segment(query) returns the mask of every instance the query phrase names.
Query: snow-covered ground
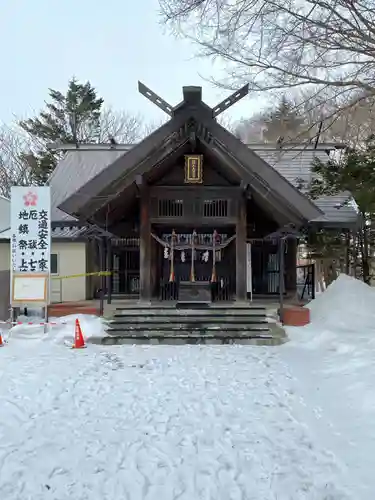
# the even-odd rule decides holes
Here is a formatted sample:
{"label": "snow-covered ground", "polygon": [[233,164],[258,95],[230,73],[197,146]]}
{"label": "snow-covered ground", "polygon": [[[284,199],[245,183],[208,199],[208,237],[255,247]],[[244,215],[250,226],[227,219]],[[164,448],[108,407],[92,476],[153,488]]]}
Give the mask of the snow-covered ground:
{"label": "snow-covered ground", "polygon": [[[372,454],[375,450],[374,343],[369,325],[362,331],[356,317],[357,331],[346,321],[342,330],[332,328],[332,315],[323,311],[327,301],[336,302],[341,288],[352,289],[347,278],[338,283],[336,293],[325,292],[312,307],[312,324],[305,328],[288,330],[292,341],[280,347],[223,346],[120,346],[106,347],[90,344],[83,350],[71,350],[64,344],[73,337],[73,320],[44,336],[39,327],[15,327],[7,345],[0,350],[0,500],[284,500],[372,500],[375,492],[375,475],[372,470]],[[99,335],[101,328],[97,320],[82,318],[86,336]]]}
{"label": "snow-covered ground", "polygon": [[1,372],[0,405],[2,416],[0,431],[0,492],[3,500],[46,499],[136,500],[209,499],[236,500],[337,499],[348,498],[340,493],[344,477],[335,457],[319,444],[294,409],[293,386],[287,366],[281,362],[277,351],[267,348],[215,347],[114,347],[105,349],[90,345],[85,351],[74,351],[62,346],[49,343],[13,339],[1,352]]}

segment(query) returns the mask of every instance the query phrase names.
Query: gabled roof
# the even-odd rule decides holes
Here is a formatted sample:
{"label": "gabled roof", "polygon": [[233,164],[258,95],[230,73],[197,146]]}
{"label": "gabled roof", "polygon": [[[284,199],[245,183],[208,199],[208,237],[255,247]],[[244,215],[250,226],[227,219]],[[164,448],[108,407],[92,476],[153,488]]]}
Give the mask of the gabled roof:
{"label": "gabled roof", "polygon": [[[85,184],[97,173],[104,170],[108,165],[127,152],[133,146],[125,145],[117,145],[115,150],[106,144],[86,144],[77,149],[74,145],[67,146],[69,149],[51,177],[50,183],[51,187],[52,217],[53,222],[67,222],[77,220],[57,208],[61,201],[73,194],[77,188]],[[311,165],[313,159],[316,155],[323,161],[328,159],[327,152],[334,148],[335,144],[321,144],[316,148],[304,146],[288,148],[281,150],[270,144],[252,144],[247,146],[253,150],[292,184],[305,194],[307,185],[311,180],[312,176]],[[358,214],[351,201],[351,195],[347,191],[336,195],[322,197],[313,201],[324,214],[316,221],[322,221],[328,225],[345,227],[355,225],[358,220]],[[75,175],[79,164],[79,176]],[[305,185],[301,187],[301,179]]]}
{"label": "gabled roof", "polygon": [[67,150],[63,159],[58,165],[50,179],[53,222],[59,221],[66,224],[82,215],[84,219],[115,197],[140,174],[144,173],[159,161],[171,154],[173,150],[186,144],[191,119],[195,119],[198,137],[220,161],[225,160],[241,178],[246,179],[259,196],[267,203],[288,208],[289,213],[294,212],[307,221],[315,221],[345,227],[354,224],[358,221],[358,215],[354,207],[348,202],[350,194],[344,193],[331,197],[323,197],[313,202],[305,196],[306,190],[301,184],[301,179],[308,183],[311,179],[311,163],[314,155],[327,160],[326,151],[334,148],[336,144],[320,145],[315,149],[311,146],[287,145],[281,150],[272,145],[258,144],[245,145],[212,118],[212,110],[195,95],[192,102],[183,101],[173,109],[174,117],[137,145],[81,144],[78,149],[75,145],[64,145],[59,148]]}
{"label": "gabled roof", "polygon": [[58,206],[66,199],[83,186],[98,174],[104,170],[118,158],[126,154],[129,148],[110,149],[108,145],[103,149],[82,146],[81,147],[68,150],[50,177],[49,182],[51,189],[51,195],[52,221],[73,221],[76,219],[70,215],[59,210]]}
{"label": "gabled roof", "polygon": [[[291,216],[305,222],[318,218],[324,214],[313,203],[257,154],[219,124],[213,117],[212,110],[199,99],[176,108],[173,118],[125,154],[121,154],[110,164],[97,173],[87,182],[78,187],[57,207],[76,217],[88,218],[115,197],[134,181],[136,176],[145,173],[157,163],[190,140],[190,125],[193,119],[194,133],[200,141],[204,142],[214,155],[237,173],[240,179],[249,184],[254,194],[275,210],[286,211]],[[61,170],[60,164],[57,168]]]}
{"label": "gabled roof", "polygon": [[[325,163],[328,160],[330,152],[337,148],[338,144],[324,144],[324,143],[315,148],[313,145],[287,145],[283,150],[277,149],[274,145],[260,144],[253,144],[249,145],[253,150],[292,184],[296,187],[303,193],[307,193],[308,187],[313,179],[312,164],[314,158],[318,158]],[[313,221],[316,222],[325,222],[332,225],[342,226],[355,225],[358,221],[358,213],[350,193],[346,191],[332,196],[323,196],[313,201],[325,215]]]}

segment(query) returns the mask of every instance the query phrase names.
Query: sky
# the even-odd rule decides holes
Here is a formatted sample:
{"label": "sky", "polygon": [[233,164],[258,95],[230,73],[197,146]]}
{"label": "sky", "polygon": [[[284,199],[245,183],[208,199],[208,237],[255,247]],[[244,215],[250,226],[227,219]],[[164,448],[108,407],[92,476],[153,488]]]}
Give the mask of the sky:
{"label": "sky", "polygon": [[[182,101],[182,86],[187,85],[198,85],[203,87],[203,100],[212,107],[230,94],[213,86],[204,79],[222,75],[220,64],[194,57],[196,49],[190,42],[176,39],[167,33],[160,20],[157,0],[96,0],[0,0],[0,31],[1,55],[3,72],[0,79],[0,122],[6,123],[33,116],[42,109],[50,88],[65,91],[69,80],[73,76],[82,81],[90,81],[107,105],[143,116],[146,122],[155,123],[165,117],[164,113],[138,93],[138,79],[173,106]],[[252,100],[247,98],[232,107],[228,115],[231,120],[236,121],[257,111]]]}

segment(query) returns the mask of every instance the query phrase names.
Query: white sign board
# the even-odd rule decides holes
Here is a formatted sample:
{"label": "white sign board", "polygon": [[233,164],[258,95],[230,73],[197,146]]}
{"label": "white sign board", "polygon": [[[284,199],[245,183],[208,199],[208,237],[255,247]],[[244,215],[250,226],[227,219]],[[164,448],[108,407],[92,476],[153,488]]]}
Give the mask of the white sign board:
{"label": "white sign board", "polygon": [[50,186],[36,187],[32,186],[24,187],[16,186],[11,188],[11,274],[12,306],[33,303],[47,304],[49,299],[48,287],[50,271],[51,231]]}
{"label": "white sign board", "polygon": [[51,229],[50,206],[50,186],[36,187],[21,187],[17,186],[11,188],[11,269],[13,273],[43,273],[50,274]]}
{"label": "white sign board", "polygon": [[48,283],[47,275],[27,274],[22,273],[13,276],[12,297],[12,303],[46,303],[48,299],[47,293]]}

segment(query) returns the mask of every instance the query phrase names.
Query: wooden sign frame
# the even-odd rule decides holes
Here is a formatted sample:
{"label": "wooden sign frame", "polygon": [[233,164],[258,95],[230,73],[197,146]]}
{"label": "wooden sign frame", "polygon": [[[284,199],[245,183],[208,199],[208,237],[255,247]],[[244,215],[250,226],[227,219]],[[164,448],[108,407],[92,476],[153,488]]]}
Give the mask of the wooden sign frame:
{"label": "wooden sign frame", "polygon": [[203,184],[203,155],[185,155],[185,183],[190,184]]}
{"label": "wooden sign frame", "polygon": [[[48,304],[48,291],[49,275],[42,273],[14,273],[12,277],[12,305],[27,304]],[[16,294],[17,288],[17,280],[26,280],[44,280],[43,289],[42,295],[35,297],[29,297],[17,298]]]}

